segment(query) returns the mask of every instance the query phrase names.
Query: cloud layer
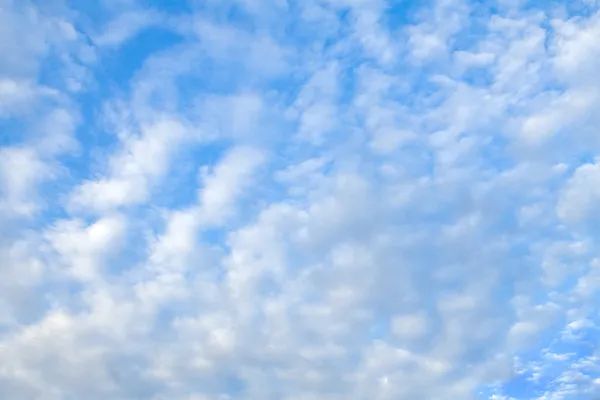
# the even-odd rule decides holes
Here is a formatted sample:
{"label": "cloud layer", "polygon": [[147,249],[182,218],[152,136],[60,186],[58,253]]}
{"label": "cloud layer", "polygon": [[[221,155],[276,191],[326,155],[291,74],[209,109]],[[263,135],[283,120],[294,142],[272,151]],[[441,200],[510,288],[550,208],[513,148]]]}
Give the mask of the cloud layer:
{"label": "cloud layer", "polygon": [[598,241],[600,167],[597,110],[600,105],[600,5],[596,1],[444,0],[415,1],[355,0],[200,1],[178,2],[123,0],[89,2],[0,0],[0,397],[14,399],[293,400],[384,399],[589,400],[600,397],[600,249]]}

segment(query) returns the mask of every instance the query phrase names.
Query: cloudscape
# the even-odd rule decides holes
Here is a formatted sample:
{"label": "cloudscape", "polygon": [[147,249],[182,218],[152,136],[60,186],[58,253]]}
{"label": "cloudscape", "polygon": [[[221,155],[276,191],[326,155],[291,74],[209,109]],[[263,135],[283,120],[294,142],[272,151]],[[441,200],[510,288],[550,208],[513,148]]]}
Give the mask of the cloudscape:
{"label": "cloudscape", "polygon": [[600,1],[589,0],[0,0],[0,399],[19,400],[598,400],[600,389]]}

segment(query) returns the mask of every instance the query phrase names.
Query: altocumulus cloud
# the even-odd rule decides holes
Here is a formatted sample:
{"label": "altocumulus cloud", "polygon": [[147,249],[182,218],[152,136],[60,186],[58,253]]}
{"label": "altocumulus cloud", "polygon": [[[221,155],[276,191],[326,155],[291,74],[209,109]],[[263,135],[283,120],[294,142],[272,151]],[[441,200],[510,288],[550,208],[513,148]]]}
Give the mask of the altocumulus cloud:
{"label": "altocumulus cloud", "polygon": [[600,135],[600,5],[597,1],[455,0],[394,1],[378,0],[96,0],[0,0],[0,397],[8,399],[363,400],[563,400],[600,399]]}

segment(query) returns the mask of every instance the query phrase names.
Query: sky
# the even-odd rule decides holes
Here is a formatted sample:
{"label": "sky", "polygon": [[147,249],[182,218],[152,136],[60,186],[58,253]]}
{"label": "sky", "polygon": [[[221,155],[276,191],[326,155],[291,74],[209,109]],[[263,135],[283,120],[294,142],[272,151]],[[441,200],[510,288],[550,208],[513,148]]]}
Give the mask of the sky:
{"label": "sky", "polygon": [[600,1],[589,0],[0,0],[0,398],[19,400],[115,399],[120,400],[587,400],[600,399],[600,78]]}

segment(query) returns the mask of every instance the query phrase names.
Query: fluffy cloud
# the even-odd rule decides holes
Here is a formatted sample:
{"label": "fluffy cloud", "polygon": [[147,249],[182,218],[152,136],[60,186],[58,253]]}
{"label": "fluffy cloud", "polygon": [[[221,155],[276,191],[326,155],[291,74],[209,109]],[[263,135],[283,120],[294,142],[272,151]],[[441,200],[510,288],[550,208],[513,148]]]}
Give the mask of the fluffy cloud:
{"label": "fluffy cloud", "polygon": [[593,399],[600,395],[599,328],[600,272],[597,252],[598,150],[596,109],[600,104],[597,79],[600,9],[595,2],[574,1],[563,6],[515,1],[434,0],[425,2],[351,1],[209,1],[175,5],[160,2],[40,2],[0,0],[0,101],[0,397],[15,399],[115,398],[120,399],[433,399],[546,400]]}

